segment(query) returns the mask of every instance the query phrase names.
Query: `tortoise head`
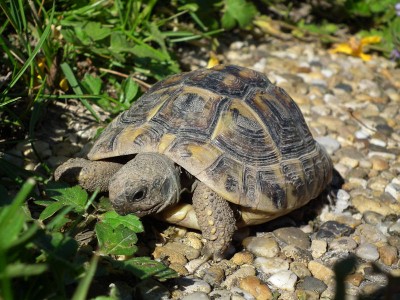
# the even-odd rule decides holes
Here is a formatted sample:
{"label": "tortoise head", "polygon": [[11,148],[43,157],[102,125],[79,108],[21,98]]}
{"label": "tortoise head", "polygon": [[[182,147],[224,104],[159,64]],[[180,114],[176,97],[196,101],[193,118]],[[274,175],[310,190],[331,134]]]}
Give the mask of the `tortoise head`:
{"label": "tortoise head", "polygon": [[179,174],[179,170],[170,159],[163,155],[158,153],[140,153],[127,163],[111,178],[109,186],[109,197],[112,204],[117,213],[123,215],[132,213],[140,217],[161,212],[166,208],[177,203],[179,199],[180,187]]}

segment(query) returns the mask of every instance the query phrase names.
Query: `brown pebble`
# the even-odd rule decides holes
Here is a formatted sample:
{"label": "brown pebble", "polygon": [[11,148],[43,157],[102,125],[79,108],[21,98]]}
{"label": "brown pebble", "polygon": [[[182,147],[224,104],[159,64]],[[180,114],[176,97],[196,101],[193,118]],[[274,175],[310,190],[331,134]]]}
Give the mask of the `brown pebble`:
{"label": "brown pebble", "polygon": [[371,156],[372,168],[373,170],[380,171],[387,170],[389,167],[389,165],[387,161],[378,156],[373,156],[372,158]]}
{"label": "brown pebble", "polygon": [[364,276],[360,273],[353,273],[355,274],[348,275],[345,280],[347,282],[353,285],[358,287],[364,279]]}
{"label": "brown pebble", "polygon": [[326,266],[316,261],[310,261],[308,264],[308,268],[311,272],[314,277],[318,279],[323,281],[324,283],[329,284],[331,280],[334,276],[334,274],[333,270]]}
{"label": "brown pebble", "polygon": [[178,273],[179,275],[183,276],[188,275],[188,271],[183,265],[176,263],[172,263],[169,265],[169,269],[170,268]]}
{"label": "brown pebble", "polygon": [[397,251],[396,247],[388,245],[384,245],[378,249],[380,257],[380,259],[385,265],[390,266],[395,263],[396,263],[397,259]]}
{"label": "brown pebble", "polygon": [[268,286],[259,280],[258,277],[254,276],[248,276],[248,277],[241,279],[239,284],[240,288],[249,293],[257,300],[262,300],[273,299],[273,295],[271,291]]}
{"label": "brown pebble", "polygon": [[223,269],[219,266],[218,265],[214,265],[209,268],[205,270],[205,273],[203,279],[208,283],[213,286],[219,286],[224,279],[225,275],[225,273]]}
{"label": "brown pebble", "polygon": [[231,259],[232,262],[239,266],[245,264],[252,264],[254,260],[254,257],[252,253],[246,251],[242,251],[242,252],[235,253],[235,254]]}

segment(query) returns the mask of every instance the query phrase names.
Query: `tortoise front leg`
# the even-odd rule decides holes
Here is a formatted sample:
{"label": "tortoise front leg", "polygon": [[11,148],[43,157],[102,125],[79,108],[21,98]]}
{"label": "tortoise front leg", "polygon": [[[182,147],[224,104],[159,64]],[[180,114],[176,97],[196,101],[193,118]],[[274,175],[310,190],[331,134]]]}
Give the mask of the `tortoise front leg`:
{"label": "tortoise front leg", "polygon": [[77,183],[85,189],[92,192],[98,188],[103,192],[108,191],[110,178],[124,165],[118,163],[103,161],[92,161],[81,158],[73,158],[60,165],[55,171],[54,176],[56,181],[64,181],[73,184]]}
{"label": "tortoise front leg", "polygon": [[230,244],[234,232],[236,228],[235,224],[236,222],[233,211],[228,202],[217,194],[203,183],[199,182],[197,185],[193,194],[193,207],[195,211],[199,226],[202,232],[202,235],[207,241],[203,249],[203,254],[206,259],[213,257],[214,261],[222,259],[226,250]]}

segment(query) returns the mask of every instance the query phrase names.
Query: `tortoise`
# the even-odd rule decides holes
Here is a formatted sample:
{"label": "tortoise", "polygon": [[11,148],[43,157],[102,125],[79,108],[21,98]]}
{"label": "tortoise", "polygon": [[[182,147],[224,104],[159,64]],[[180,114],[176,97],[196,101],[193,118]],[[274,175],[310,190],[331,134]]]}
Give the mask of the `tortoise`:
{"label": "tortoise", "polygon": [[325,150],[314,140],[298,106],[283,89],[272,84],[265,75],[247,68],[231,65],[218,65],[209,69],[202,69],[171,76],[155,84],[126,111],[117,116],[102,133],[88,154],[88,159],[80,158],[71,159],[59,167],[54,174],[57,180],[77,180],[85,189],[108,191],[110,200],[116,212],[123,215],[133,213],[140,217],[152,215],[172,223],[200,230],[206,242],[202,252],[205,257],[218,260],[223,257],[237,227],[263,223],[302,206],[318,196],[330,184],[332,177],[332,162]]}

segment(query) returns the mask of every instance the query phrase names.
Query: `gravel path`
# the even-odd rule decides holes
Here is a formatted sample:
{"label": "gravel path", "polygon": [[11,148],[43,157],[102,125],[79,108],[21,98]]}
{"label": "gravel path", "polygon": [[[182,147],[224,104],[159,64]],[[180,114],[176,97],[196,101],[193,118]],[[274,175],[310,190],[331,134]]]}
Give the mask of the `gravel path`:
{"label": "gravel path", "polygon": [[[395,69],[393,63],[383,58],[375,57],[367,63],[358,58],[331,54],[317,45],[290,41],[274,41],[251,46],[244,42],[233,42],[225,53],[223,62],[236,64],[264,72],[272,82],[284,88],[299,105],[314,136],[328,151],[332,158],[335,168],[345,181],[330,204],[312,203],[300,211],[263,225],[239,231],[230,250],[231,258],[217,263],[200,264],[201,237],[199,233],[170,226],[163,234],[166,242],[151,249],[155,258],[161,260],[181,274],[180,278],[160,286],[151,299],[286,299],[333,299],[335,292],[334,266],[337,261],[353,256],[359,262],[345,279],[347,299],[356,299],[358,295],[370,295],[371,299],[382,298],[389,279],[384,273],[376,272],[375,266],[384,272],[400,277],[399,259],[400,243],[400,146],[400,69]],[[69,105],[57,104],[58,110],[65,110],[66,121],[47,122],[38,134],[41,141],[37,142],[38,151],[51,167],[55,167],[69,157],[82,155],[91,145],[86,143],[96,132],[94,120],[79,106],[73,103]],[[22,143],[10,152],[25,158],[17,161],[29,170],[37,167],[32,150]],[[187,57],[186,61],[194,60],[196,65],[205,65],[205,61]],[[143,297],[147,299],[148,287],[143,286]]]}

